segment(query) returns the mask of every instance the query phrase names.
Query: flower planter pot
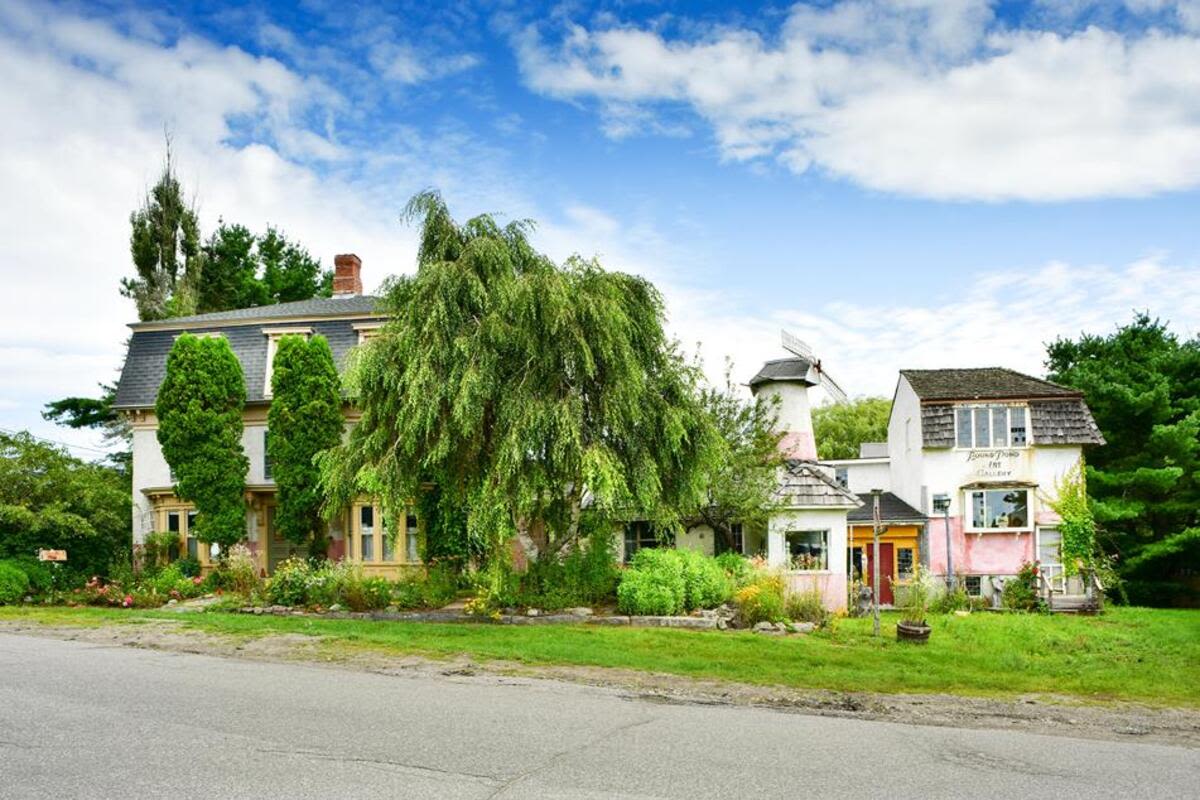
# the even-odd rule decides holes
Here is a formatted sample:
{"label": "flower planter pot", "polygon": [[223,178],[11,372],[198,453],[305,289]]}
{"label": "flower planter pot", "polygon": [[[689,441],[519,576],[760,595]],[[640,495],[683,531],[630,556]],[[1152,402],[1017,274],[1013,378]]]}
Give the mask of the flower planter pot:
{"label": "flower planter pot", "polygon": [[902,621],[897,623],[897,639],[901,641],[907,641],[917,643],[927,643],[932,629],[927,625]]}

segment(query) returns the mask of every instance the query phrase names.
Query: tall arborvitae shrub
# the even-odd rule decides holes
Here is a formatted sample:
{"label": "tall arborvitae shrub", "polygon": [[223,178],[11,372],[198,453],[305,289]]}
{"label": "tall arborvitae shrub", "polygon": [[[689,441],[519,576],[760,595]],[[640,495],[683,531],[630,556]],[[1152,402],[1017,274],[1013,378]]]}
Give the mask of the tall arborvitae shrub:
{"label": "tall arborvitae shrub", "polygon": [[245,537],[245,480],[248,464],[241,442],[243,426],[242,415],[246,394],[242,369],[228,342],[222,337],[199,337],[185,333],[176,340],[168,356],[166,374],[157,398],[158,438],[164,457],[176,476],[176,495],[195,504],[197,512],[197,538],[205,542],[217,543],[223,551]]}
{"label": "tall arborvitae shrub", "polygon": [[343,429],[342,402],[339,378],[331,350],[325,338],[319,335],[307,340],[297,334],[280,338],[273,364],[272,401],[268,416],[268,451],[277,488],[278,502],[276,524],[285,537],[295,543],[309,542],[312,554],[318,556],[326,553],[327,545],[321,511],[323,496],[319,486],[319,470],[314,461],[316,455],[339,444]]}

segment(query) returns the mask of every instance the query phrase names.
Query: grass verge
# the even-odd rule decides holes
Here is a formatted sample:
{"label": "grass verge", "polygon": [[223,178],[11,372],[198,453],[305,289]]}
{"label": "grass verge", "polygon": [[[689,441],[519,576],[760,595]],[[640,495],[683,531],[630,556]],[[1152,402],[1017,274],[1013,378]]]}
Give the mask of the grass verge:
{"label": "grass verge", "polygon": [[570,665],[650,671],[690,677],[802,688],[893,693],[937,693],[1000,697],[1033,694],[1065,696],[1092,702],[1133,701],[1159,706],[1200,707],[1200,611],[1116,608],[1099,617],[979,614],[933,618],[934,634],[926,647],[895,642],[893,614],[885,617],[882,637],[872,637],[870,619],[841,619],[831,629],[803,637],[772,638],[747,632],[715,632],[582,626],[519,626],[380,622],[206,613],[189,615],[100,609],[0,608],[0,620],[28,620],[50,625],[89,625],[171,618],[197,630],[240,637],[287,633],[324,636],[329,644],[401,654],[514,661],[534,665]]}

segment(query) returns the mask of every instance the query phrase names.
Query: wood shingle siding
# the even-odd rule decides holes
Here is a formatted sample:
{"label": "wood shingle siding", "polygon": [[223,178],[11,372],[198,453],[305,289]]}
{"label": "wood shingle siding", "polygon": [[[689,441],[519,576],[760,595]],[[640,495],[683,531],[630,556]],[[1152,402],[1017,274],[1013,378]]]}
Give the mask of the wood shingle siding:
{"label": "wood shingle siding", "polygon": [[936,404],[922,404],[921,409],[921,424],[923,447],[928,448],[950,448],[955,445],[954,405],[938,403]]}
{"label": "wood shingle siding", "polygon": [[1105,440],[1089,410],[1083,400],[1075,400],[1048,401],[1044,400],[1032,401],[1029,404],[1034,444],[1045,445],[1089,444],[1105,445]]}

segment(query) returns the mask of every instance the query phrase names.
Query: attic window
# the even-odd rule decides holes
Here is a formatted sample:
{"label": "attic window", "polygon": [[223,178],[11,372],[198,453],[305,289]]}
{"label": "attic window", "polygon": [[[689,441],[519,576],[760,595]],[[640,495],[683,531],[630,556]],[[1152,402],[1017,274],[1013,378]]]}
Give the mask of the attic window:
{"label": "attic window", "polygon": [[994,405],[964,405],[956,408],[956,446],[961,449],[984,449],[1014,447],[1023,447],[1028,444],[1027,429],[1027,410],[1025,406]]}
{"label": "attic window", "polygon": [[285,335],[301,335],[307,338],[312,334],[312,329],[308,327],[263,329],[263,333],[268,337],[265,370],[265,377],[263,389],[263,398],[269,398],[272,394],[272,385],[273,363],[278,344],[278,340]]}

